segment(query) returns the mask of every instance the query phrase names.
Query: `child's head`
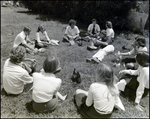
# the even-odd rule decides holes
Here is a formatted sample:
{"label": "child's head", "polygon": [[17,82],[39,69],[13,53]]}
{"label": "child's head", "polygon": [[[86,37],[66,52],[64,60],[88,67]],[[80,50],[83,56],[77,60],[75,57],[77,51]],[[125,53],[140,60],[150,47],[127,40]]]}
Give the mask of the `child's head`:
{"label": "child's head", "polygon": [[54,57],[53,58],[49,57],[47,57],[44,62],[43,64],[43,68],[46,73],[53,73],[60,67],[60,63],[58,59]]}
{"label": "child's head", "polygon": [[136,60],[139,65],[143,67],[145,67],[149,66],[149,54],[146,52],[139,52],[136,56]]}
{"label": "child's head", "polygon": [[94,23],[95,25],[97,21],[94,17],[92,20],[93,25]]}
{"label": "child's head", "polygon": [[138,35],[135,39],[137,44],[139,45],[137,46],[145,47],[146,45],[146,41],[144,37],[139,37]]}
{"label": "child's head", "polygon": [[69,25],[72,27],[70,28],[74,28],[75,24],[76,26],[76,21],[72,19],[70,20],[69,21]]}
{"label": "child's head", "polygon": [[112,68],[107,65],[103,63],[101,63],[98,68],[97,73],[97,81],[101,82],[105,82],[107,84],[115,82],[114,81],[114,74]]}
{"label": "child's head", "polygon": [[9,54],[10,60],[12,63],[17,64],[23,61],[24,57],[25,59],[26,49],[22,46],[18,46],[13,48],[12,49]]}
{"label": "child's head", "polygon": [[31,31],[31,28],[29,26],[25,26],[23,30],[25,34],[25,35],[29,35]]}
{"label": "child's head", "polygon": [[112,95],[118,95],[119,93],[117,89],[116,89],[114,85],[115,81],[116,78],[115,78],[113,70],[111,67],[103,63],[101,63],[98,68],[97,73],[97,80],[98,82],[102,82],[106,83],[107,86],[109,90]]}
{"label": "child's head", "polygon": [[108,28],[112,28],[112,23],[109,21],[106,22],[106,27]]}

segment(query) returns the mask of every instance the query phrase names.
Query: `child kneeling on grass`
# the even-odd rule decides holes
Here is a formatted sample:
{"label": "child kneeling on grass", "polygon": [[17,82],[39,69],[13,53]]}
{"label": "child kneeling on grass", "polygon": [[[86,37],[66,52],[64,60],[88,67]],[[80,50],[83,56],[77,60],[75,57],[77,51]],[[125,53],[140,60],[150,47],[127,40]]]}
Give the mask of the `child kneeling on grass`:
{"label": "child kneeling on grass", "polygon": [[115,106],[116,106],[122,109],[123,110],[125,110],[119,97],[119,91],[115,85],[115,78],[114,73],[112,69],[113,68],[111,68],[105,64],[100,64],[97,71],[97,80],[96,82],[91,84],[88,92],[83,90],[79,89],[76,90],[75,98],[75,102],[77,107],[79,111],[84,117],[89,118],[107,118],[111,117],[112,113],[113,110]]}
{"label": "child kneeling on grass", "polygon": [[130,70],[132,69],[127,70],[123,70],[118,73],[123,74],[125,74],[125,76],[121,78],[121,80],[117,83],[118,89],[122,91],[125,96],[133,97],[132,100],[134,97],[135,102],[135,106],[138,110],[142,111],[145,109],[139,104],[141,99],[141,98],[146,96],[148,94],[149,90],[149,54],[146,52],[139,52],[136,57],[136,60],[139,65],[138,69],[136,70]]}
{"label": "child kneeling on grass", "polygon": [[[22,62],[25,60],[26,49],[22,46],[18,46],[13,48],[12,49],[10,52],[9,56],[10,58],[5,61],[3,75],[3,84],[4,90],[5,90],[7,94],[12,94],[17,95],[23,92],[25,84],[30,84],[28,85],[32,84],[33,80],[33,78],[28,74],[30,73],[34,72],[33,71],[32,67],[34,67],[34,66],[28,67],[30,66]],[[32,60],[30,59],[31,62],[33,62],[32,64],[34,65],[34,60]]]}
{"label": "child kneeling on grass", "polygon": [[32,94],[33,102],[32,104],[34,111],[39,112],[37,113],[44,112],[50,112],[54,111],[57,107],[58,103],[58,97],[64,101],[67,95],[63,96],[58,92],[59,89],[61,85],[62,81],[60,78],[56,78],[54,74],[55,73],[61,70],[60,65],[60,64],[59,60],[53,57],[54,58],[47,57],[44,62],[43,64],[43,68],[40,73],[33,73],[33,80],[34,78],[33,86],[33,90]]}

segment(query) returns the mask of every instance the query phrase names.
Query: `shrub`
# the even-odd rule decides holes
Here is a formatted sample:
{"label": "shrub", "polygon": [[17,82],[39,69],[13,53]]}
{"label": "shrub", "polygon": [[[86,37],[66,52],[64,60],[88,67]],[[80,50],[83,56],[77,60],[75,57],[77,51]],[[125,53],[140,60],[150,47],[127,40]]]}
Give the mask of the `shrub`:
{"label": "shrub", "polygon": [[90,23],[92,18],[96,18],[101,27],[101,28],[105,28],[105,22],[108,20],[112,21],[114,29],[121,29],[124,27],[128,12],[131,8],[135,6],[136,2],[137,1],[125,1],[127,0],[119,1],[77,1],[57,1],[59,0],[53,1],[26,1],[22,0],[22,2],[25,6],[27,8],[31,11],[36,12],[40,14],[43,14],[58,18],[62,18],[68,20],[72,18],[78,21],[87,25]]}

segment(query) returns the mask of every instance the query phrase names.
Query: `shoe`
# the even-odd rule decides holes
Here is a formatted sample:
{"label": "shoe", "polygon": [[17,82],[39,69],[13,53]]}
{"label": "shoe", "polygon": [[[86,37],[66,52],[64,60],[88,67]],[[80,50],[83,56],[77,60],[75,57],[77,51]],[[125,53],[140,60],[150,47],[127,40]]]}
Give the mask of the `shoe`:
{"label": "shoe", "polygon": [[97,47],[93,46],[87,46],[87,50],[97,50]]}
{"label": "shoe", "polygon": [[87,58],[86,61],[87,62],[91,62],[91,58]]}
{"label": "shoe", "polygon": [[95,63],[99,64],[100,62],[98,59],[94,58],[92,58],[91,61]]}

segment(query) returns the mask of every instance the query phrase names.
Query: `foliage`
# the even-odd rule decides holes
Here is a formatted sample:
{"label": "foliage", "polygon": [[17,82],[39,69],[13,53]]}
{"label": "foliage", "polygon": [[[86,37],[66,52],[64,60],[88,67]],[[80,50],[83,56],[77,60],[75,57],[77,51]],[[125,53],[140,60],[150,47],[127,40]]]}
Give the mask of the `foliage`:
{"label": "foliage", "polygon": [[44,14],[58,18],[62,18],[68,20],[72,18],[82,23],[89,24],[91,21],[91,19],[95,18],[97,19],[99,24],[104,28],[105,28],[105,24],[106,20],[108,20],[112,21],[114,27],[115,27],[118,29],[122,28],[125,23],[125,20],[127,16],[128,12],[131,8],[135,6],[136,2],[137,1],[125,1],[127,0],[119,1],[110,1],[112,0],[106,1],[64,1],[57,1],[59,0],[53,1],[26,1],[22,0],[22,2],[25,6],[27,8],[32,11],[40,14]]}

